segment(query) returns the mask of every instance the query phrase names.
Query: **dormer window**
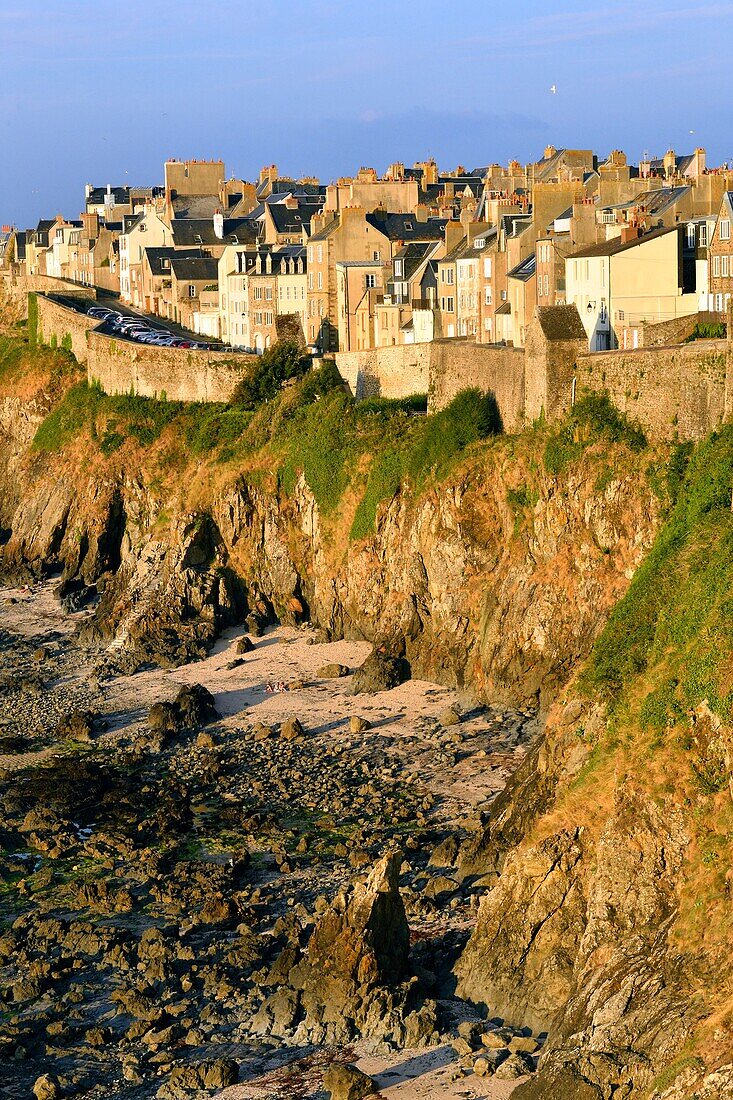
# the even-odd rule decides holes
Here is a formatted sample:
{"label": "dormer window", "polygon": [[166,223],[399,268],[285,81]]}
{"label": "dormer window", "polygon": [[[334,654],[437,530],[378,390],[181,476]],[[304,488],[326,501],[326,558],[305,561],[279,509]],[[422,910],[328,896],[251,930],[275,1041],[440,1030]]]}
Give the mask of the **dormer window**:
{"label": "dormer window", "polygon": [[413,231],[413,226],[412,222],[406,220],[405,225],[405,229],[409,231]]}
{"label": "dormer window", "polygon": [[395,259],[394,264],[394,274],[396,278],[401,278],[403,275],[403,261],[400,259]]}

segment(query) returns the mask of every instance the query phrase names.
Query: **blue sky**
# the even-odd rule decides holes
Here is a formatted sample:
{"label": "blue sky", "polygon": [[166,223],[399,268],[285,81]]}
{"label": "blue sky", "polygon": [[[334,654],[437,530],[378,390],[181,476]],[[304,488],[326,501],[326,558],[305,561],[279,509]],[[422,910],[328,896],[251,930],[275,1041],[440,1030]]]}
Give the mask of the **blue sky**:
{"label": "blue sky", "polygon": [[256,0],[129,0],[118,6],[85,0],[0,0],[0,219],[26,226],[57,212],[76,217],[83,203],[84,182],[158,184],[166,157],[223,157],[228,174],[253,179],[262,164],[276,162],[283,172],[331,179],[368,163],[381,171],[395,158],[409,163],[433,154],[442,167],[535,159],[547,143],[593,148],[602,153],[620,146],[635,160],[646,150],[660,155],[671,145],[681,152],[704,144],[713,163],[733,159],[732,90],[733,0],[559,1],[521,0],[513,5],[471,0],[451,5],[442,0],[297,0]]}

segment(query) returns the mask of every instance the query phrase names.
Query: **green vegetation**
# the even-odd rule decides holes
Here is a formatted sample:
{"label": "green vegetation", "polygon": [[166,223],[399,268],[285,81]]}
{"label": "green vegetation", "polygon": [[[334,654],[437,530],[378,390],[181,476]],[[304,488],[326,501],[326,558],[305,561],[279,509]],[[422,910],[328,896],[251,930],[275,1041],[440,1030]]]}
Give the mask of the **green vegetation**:
{"label": "green vegetation", "polygon": [[689,343],[701,339],[725,339],[727,331],[727,327],[725,322],[702,322],[696,324],[691,334],[686,338],[685,343]]}
{"label": "green vegetation", "polygon": [[733,428],[727,427],[700,445],[693,455],[688,448],[673,453],[669,476],[674,502],[668,518],[651,551],[635,575],[627,595],[616,608],[595,647],[584,679],[588,687],[598,689],[613,704],[633,677],[664,660],[670,678],[648,698],[642,709],[644,723],[656,728],[706,699],[725,721],[733,715],[733,688],[725,671],[731,660],[730,624],[733,613],[733,516],[730,499],[733,488]]}
{"label": "green vegetation", "polygon": [[601,439],[613,443],[625,443],[632,451],[641,451],[646,445],[646,439],[641,427],[630,422],[613,404],[607,394],[586,393],[576,402],[563,426],[548,439],[544,454],[544,464],[549,473],[558,475],[571,463],[579,459],[588,445]]}
{"label": "green vegetation", "polygon": [[301,377],[310,370],[311,360],[305,351],[294,341],[280,341],[270,348],[259,358],[253,371],[238,386],[232,398],[232,404],[252,412],[261,404],[277,397],[285,383]]}

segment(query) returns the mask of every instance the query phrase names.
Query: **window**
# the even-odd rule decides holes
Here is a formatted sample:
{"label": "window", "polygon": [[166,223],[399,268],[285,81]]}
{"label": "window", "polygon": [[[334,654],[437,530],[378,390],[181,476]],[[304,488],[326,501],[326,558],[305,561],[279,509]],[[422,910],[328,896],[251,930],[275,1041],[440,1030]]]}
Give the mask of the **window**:
{"label": "window", "polygon": [[379,250],[374,250],[373,253],[373,257],[372,257],[374,262],[381,262],[381,254]]}
{"label": "window", "polygon": [[708,241],[708,228],[707,223],[701,223],[699,230],[699,242],[701,247],[707,247]]}
{"label": "window", "polygon": [[719,235],[721,240],[731,240],[731,224],[730,219],[723,219],[720,223],[720,233]]}
{"label": "window", "polygon": [[721,277],[726,278],[729,276],[729,259],[728,255],[723,255],[721,258]]}
{"label": "window", "polygon": [[485,289],[485,305],[491,305],[493,300],[492,292],[492,288],[487,286]]}
{"label": "window", "polygon": [[273,316],[272,312],[267,312],[265,315],[265,324],[271,326],[273,323]]}
{"label": "window", "polygon": [[394,264],[394,274],[396,278],[401,278],[403,274],[403,261],[400,259],[395,259]]}
{"label": "window", "polygon": [[687,225],[687,242],[688,248],[695,248],[696,244],[696,228],[693,222]]}
{"label": "window", "polygon": [[446,300],[446,312],[450,313],[454,313],[454,298],[450,296]]}
{"label": "window", "polygon": [[716,254],[713,258],[713,277],[720,277],[720,256]]}
{"label": "window", "polygon": [[446,281],[448,285],[454,285],[454,269],[449,267],[446,271]]}
{"label": "window", "polygon": [[413,227],[413,225],[411,221],[405,221],[404,226],[406,231],[412,231]]}
{"label": "window", "polygon": [[372,288],[376,287],[376,275],[372,273],[365,274],[365,288]]}
{"label": "window", "polygon": [[314,288],[314,281],[313,272],[308,272],[308,289],[312,291]]}
{"label": "window", "polygon": [[321,264],[323,261],[323,247],[319,244],[317,247],[317,263]]}
{"label": "window", "polygon": [[492,320],[490,317],[486,317],[484,323],[484,328],[486,332],[490,333],[492,326]]}
{"label": "window", "polygon": [[255,289],[254,298],[258,301],[262,300],[263,294],[263,290],[262,286],[256,286]]}
{"label": "window", "polygon": [[192,298],[196,297],[196,288],[194,284],[189,284],[188,291],[189,297]]}
{"label": "window", "polygon": [[261,325],[262,323],[262,312],[255,312],[254,318],[256,326],[257,325]]}
{"label": "window", "polygon": [[272,288],[270,287],[266,287],[265,290],[265,299],[269,301],[273,300],[272,299]]}
{"label": "window", "polygon": [[549,296],[549,276],[546,272],[544,275],[544,293],[545,297]]}
{"label": "window", "polygon": [[322,272],[319,271],[317,275],[317,286],[319,290],[323,290],[323,277]]}

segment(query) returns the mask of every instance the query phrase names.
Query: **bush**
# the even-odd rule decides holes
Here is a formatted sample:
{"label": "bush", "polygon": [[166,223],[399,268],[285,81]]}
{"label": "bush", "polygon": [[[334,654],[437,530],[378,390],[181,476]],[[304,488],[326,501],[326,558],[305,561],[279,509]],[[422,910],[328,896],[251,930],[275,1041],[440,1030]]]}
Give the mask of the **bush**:
{"label": "bush", "polygon": [[[669,650],[681,653],[683,666],[676,674],[685,703],[692,708],[705,698],[724,716],[732,712],[733,696],[719,670],[732,659],[729,626],[733,613],[733,517],[730,506],[733,487],[733,428],[727,427],[704,442],[691,457],[682,480],[675,505],[647,557],[636,572],[627,593],[615,609],[594,648],[585,675],[586,683],[614,701],[631,678]],[[673,462],[679,464],[679,456],[673,456]]]}
{"label": "bush", "polygon": [[451,460],[461,453],[471,444],[501,431],[501,421],[496,401],[492,394],[482,394],[478,389],[470,388],[460,392],[444,410],[422,421],[422,429],[408,458],[407,472],[418,487],[431,472],[444,472]]}
{"label": "bush", "polygon": [[258,360],[251,373],[239,383],[232,398],[232,404],[247,410],[252,411],[265,401],[271,400],[279,394],[284,382],[303,376],[310,369],[311,359],[296,341],[280,341],[272,347],[266,350]]}

